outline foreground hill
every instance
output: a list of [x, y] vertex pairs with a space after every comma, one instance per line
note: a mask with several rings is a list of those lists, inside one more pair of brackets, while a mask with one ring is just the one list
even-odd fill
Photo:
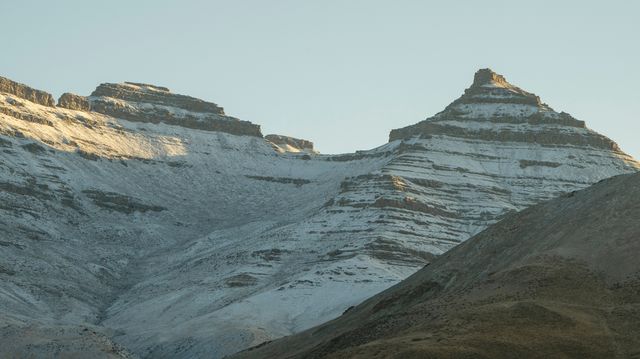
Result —
[[344, 310], [408, 277], [427, 263], [512, 212], [615, 175], [637, 171], [640, 166], [611, 140], [587, 128], [583, 122], [550, 108], [536, 96], [508, 83], [502, 76], [486, 69], [478, 71], [466, 92], [443, 111], [415, 125], [392, 131], [389, 142], [375, 149], [340, 155], [318, 155], [309, 141], [278, 135], [263, 136], [258, 125], [231, 117], [217, 104], [174, 93], [163, 87], [139, 83], [102, 84], [88, 97], [65, 93], [55, 105], [52, 95], [0, 78], [0, 351], [31, 353], [73, 352], [79, 347], [92, 347], [98, 352], [112, 343], [141, 357], [223, 356], [267, 340], [298, 332], [339, 316]]
[[640, 247], [640, 173], [608, 179], [586, 189], [568, 194], [510, 216], [445, 254], [403, 282], [353, 308], [336, 320], [294, 336], [285, 338], [239, 354], [238, 358], [558, 358], [640, 358]]

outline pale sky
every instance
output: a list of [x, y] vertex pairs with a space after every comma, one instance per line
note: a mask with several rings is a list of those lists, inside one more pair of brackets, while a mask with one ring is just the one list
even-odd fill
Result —
[[230, 115], [262, 125], [263, 134], [276, 133], [312, 140], [322, 153], [351, 152], [384, 144], [391, 129], [413, 124], [442, 110], [471, 84], [474, 71], [488, 66], [512, 83], [539, 96], [557, 111], [566, 111], [617, 142], [628, 153], [640, 159], [640, 44], [640, 1], [475, 1], [274, 0], [186, 1], [135, 0], [88, 1], [19, 1], [0, 1], [2, 43], [0, 57], [0, 75], [52, 93], [56, 98], [65, 91], [87, 95], [100, 83], [130, 81], [151, 83], [168, 87], [173, 91], [216, 102]]

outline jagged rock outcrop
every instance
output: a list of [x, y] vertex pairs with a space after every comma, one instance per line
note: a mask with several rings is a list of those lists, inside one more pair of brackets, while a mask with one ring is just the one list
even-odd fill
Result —
[[90, 111], [90, 104], [88, 100], [85, 96], [82, 96], [71, 93], [64, 93], [59, 97], [57, 106], [60, 107], [69, 109], [73, 110], [86, 111]]
[[278, 150], [285, 152], [315, 152], [313, 142], [307, 140], [281, 135], [271, 134], [265, 136], [265, 139], [276, 145]]
[[207, 102], [193, 97], [171, 93], [168, 88], [140, 83], [126, 82], [122, 84], [107, 83], [99, 85], [89, 98], [92, 111], [131, 121], [159, 123], [164, 123], [196, 129], [225, 132], [237, 135], [244, 135], [262, 137], [260, 126], [247, 121], [242, 121], [224, 114], [223, 108], [214, 103]]
[[20, 98], [45, 106], [51, 107], [55, 107], [55, 102], [51, 94], [43, 91], [37, 90], [27, 86], [3, 77], [0, 77], [0, 92], [12, 94]]

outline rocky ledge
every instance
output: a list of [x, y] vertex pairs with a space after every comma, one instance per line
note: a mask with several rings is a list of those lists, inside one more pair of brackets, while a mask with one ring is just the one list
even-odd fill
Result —
[[23, 99], [42, 105], [50, 107], [55, 107], [55, 103], [54, 99], [52, 95], [46, 92], [34, 89], [25, 85], [0, 76], [0, 92], [3, 92], [11, 94]]
[[82, 96], [70, 93], [65, 93], [61, 95], [58, 101], [58, 107], [67, 108], [67, 109], [83, 111], [90, 111], [90, 104], [88, 100], [85, 96]]
[[274, 134], [271, 134], [264, 137], [273, 144], [279, 149], [285, 152], [315, 152], [313, 142], [307, 140], [286, 136]]
[[247, 121], [242, 121], [232, 117], [225, 115], [223, 108], [214, 103], [208, 102], [188, 96], [171, 93], [168, 88], [142, 83], [125, 82], [121, 84], [108, 83], [102, 84], [94, 91], [88, 99], [90, 103], [91, 110], [103, 114], [132, 121], [157, 123], [161, 122], [173, 125], [203, 130], [227, 132], [232, 134], [262, 137], [260, 126]]
[[168, 88], [149, 84], [130, 82], [125, 82], [124, 84], [106, 83], [99, 85], [90, 97], [107, 97], [119, 99], [127, 101], [161, 105], [175, 107], [193, 112], [218, 114], [219, 115], [224, 115], [223, 108], [214, 103], [208, 102], [189, 96], [171, 93]]

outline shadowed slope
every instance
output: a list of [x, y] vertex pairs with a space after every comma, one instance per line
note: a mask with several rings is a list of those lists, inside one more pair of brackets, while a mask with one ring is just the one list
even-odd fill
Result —
[[296, 335], [238, 354], [244, 358], [317, 358], [321, 357], [342, 358], [472, 358], [556, 358], [640, 358], [640, 262], [636, 259], [640, 250], [640, 173], [613, 178], [512, 215], [437, 259], [430, 265], [396, 286], [370, 299], [331, 322]]

